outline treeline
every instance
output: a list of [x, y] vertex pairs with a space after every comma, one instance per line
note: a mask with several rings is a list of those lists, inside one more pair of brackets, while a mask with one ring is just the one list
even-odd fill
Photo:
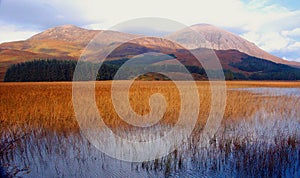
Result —
[[72, 80], [74, 71], [77, 63], [76, 61], [68, 60], [61, 61], [53, 59], [54, 60], [37, 60], [26, 62], [15, 64], [11, 66], [11, 67], [7, 69], [4, 81], [9, 82], [18, 82], [41, 81], [68, 81]]
[[234, 63], [230, 64], [230, 65], [243, 71], [251, 73], [251, 74], [246, 77], [247, 80], [300, 80], [300, 69], [286, 65], [282, 64], [278, 64], [274, 62], [254, 57], [250, 56], [246, 58], [243, 58], [241, 62], [237, 63]]
[[[115, 76], [120, 67], [129, 59], [125, 58], [120, 60], [107, 61], [102, 64], [100, 69], [98, 71], [98, 65], [94, 63], [88, 62], [79, 62], [72, 60], [58, 60], [54, 59], [48, 60], [36, 60], [12, 65], [7, 71], [4, 80], [6, 82], [28, 82], [51, 81], [72, 81], [74, 75], [76, 64], [81, 70], [77, 72], [76, 80], [86, 81], [87, 80], [112, 80]], [[150, 65], [141, 63], [141, 64], [130, 65], [121, 68], [122, 73], [118, 74], [117, 78], [122, 80], [131, 79], [139, 73], [143, 73], [146, 71], [153, 71], [146, 74], [141, 75], [138, 79], [149, 78], [155, 80], [170, 80], [167, 76], [161, 77], [161, 74], [155, 73], [156, 71], [158, 72], [162, 71], [167, 72], [179, 72], [186, 73], [186, 70], [179, 66], [173, 65]], [[192, 66], [186, 66], [186, 69], [190, 72], [198, 75], [202, 79], [207, 79], [206, 75], [205, 70], [200, 67]], [[95, 78], [95, 74], [97, 74]]]
[[[15, 64], [10, 67], [6, 72], [4, 80], [6, 82], [24, 82], [55, 81], [72, 81], [74, 73], [77, 63], [77, 61], [71, 60], [62, 60], [51, 59], [47, 60], [37, 60], [26, 62]], [[96, 76], [96, 80], [112, 80], [114, 75], [118, 69], [118, 65], [110, 64], [103, 64], [99, 72]], [[95, 64], [88, 62], [80, 63], [80, 65], [85, 65], [86, 73], [83, 74], [84, 78], [92, 79], [92, 75], [97, 66]]]
[[[79, 62], [72, 60], [58, 60], [54, 59], [48, 60], [36, 60], [12, 65], [7, 71], [5, 77], [4, 81], [9, 82], [21, 82], [56, 81], [72, 81], [73, 79], [76, 66], [80, 67], [81, 71], [77, 72], [76, 80], [84, 81], [89, 80], [113, 80], [115, 76], [119, 80], [133, 79], [138, 74], [143, 74], [138, 77], [139, 80], [170, 80], [170, 78], [158, 73], [162, 71], [168, 73], [175, 73], [177, 77], [183, 76], [182, 80], [185, 80], [184, 75], [177, 75], [181, 72], [186, 75], [186, 69], [192, 74], [195, 80], [207, 80], [208, 78], [206, 72], [210, 72], [210, 77], [216, 74], [215, 78], [218, 78], [219, 71], [205, 71], [202, 67], [196, 66], [187, 66], [183, 67], [178, 65], [150, 65], [151, 62], [158, 60], [154, 58], [152, 61], [147, 60], [150, 63], [144, 63], [142, 58], [133, 64], [122, 65], [129, 60], [125, 57], [124, 59], [108, 61], [104, 62], [99, 70], [97, 64], [89, 62]], [[253, 57], [242, 59], [242, 62], [229, 64], [232, 66], [250, 74], [246, 75], [242, 73], [234, 72], [230, 70], [224, 70], [225, 79], [228, 80], [300, 80], [300, 69], [281, 64], [277, 64], [273, 62]]]

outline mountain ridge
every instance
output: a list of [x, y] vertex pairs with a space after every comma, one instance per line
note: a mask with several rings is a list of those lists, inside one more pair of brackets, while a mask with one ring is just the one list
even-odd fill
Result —
[[[53, 27], [35, 35], [26, 40], [12, 42], [8, 42], [0, 44], [0, 61], [2, 65], [0, 67], [0, 79], [4, 78], [3, 74], [10, 65], [21, 62], [44, 58], [50, 59], [52, 58], [65, 60], [66, 59], [77, 60], [86, 46], [99, 33], [104, 31], [108, 35], [104, 37], [110, 40], [109, 41], [119, 42], [134, 37], [142, 37], [136, 40], [134, 40], [139, 47], [143, 46], [143, 50], [156, 51], [164, 51], [170, 53], [176, 53], [180, 56], [181, 55], [175, 48], [179, 48], [180, 45], [168, 42], [159, 38], [144, 38], [140, 35], [131, 34], [114, 31], [96, 30], [91, 30], [82, 28], [72, 25], [62, 25], [64, 26]], [[300, 66], [300, 63], [287, 61], [272, 55], [262, 50], [252, 43], [232, 33], [208, 24], [199, 24], [189, 27], [192, 29], [201, 34], [201, 35], [215, 51], [220, 56], [222, 56], [222, 51], [231, 50], [237, 50], [242, 53], [252, 56], [276, 62], [293, 66]], [[244, 55], [231, 52], [233, 56], [229, 56], [230, 53], [226, 53], [226, 60], [231, 61], [238, 56], [243, 56]], [[171, 34], [174, 38], [191, 34], [182, 34], [182, 30]], [[190, 41], [183, 41], [182, 43], [189, 48], [192, 49]], [[221, 61], [226, 67], [231, 68], [228, 64], [228, 62]], [[132, 49], [134, 54], [135, 46], [133, 46]], [[209, 46], [202, 46], [205, 48], [209, 48]], [[128, 52], [124, 48], [123, 52]], [[186, 57], [183, 54], [182, 57]]]
[[[251, 56], [253, 56], [269, 60], [278, 63], [282, 63], [290, 65], [292, 65], [293, 64], [289, 61], [285, 60], [270, 54], [265, 51], [261, 49], [254, 43], [247, 40], [241, 37], [230, 32], [214, 26], [209, 24], [195, 24], [197, 25], [192, 25], [190, 28], [195, 31], [199, 33], [208, 43], [208, 46], [204, 46], [207, 48], [219, 50], [226, 50], [235, 49], [243, 53], [245, 53]], [[192, 48], [192, 44], [195, 44], [194, 40], [191, 44], [187, 41], [188, 42], [183, 41], [183, 43], [187, 46], [191, 46], [190, 48]], [[179, 37], [183, 35], [184, 31], [182, 32], [178, 31], [177, 33], [173, 35], [178, 35]], [[190, 36], [189, 38], [185, 38], [188, 39], [192, 39]]]

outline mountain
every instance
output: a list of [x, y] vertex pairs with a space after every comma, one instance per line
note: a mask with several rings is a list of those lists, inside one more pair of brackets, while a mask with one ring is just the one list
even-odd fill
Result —
[[[8, 42], [0, 44], [0, 81], [4, 79], [5, 72], [10, 65], [15, 64], [20, 62], [29, 61], [36, 59], [54, 59], [63, 60], [68, 59], [77, 60], [86, 46], [101, 30], [89, 30], [77, 27], [73, 25], [65, 25], [62, 26], [51, 28], [45, 31], [35, 35], [28, 39], [23, 41]], [[128, 38], [129, 34], [122, 34], [124, 33], [109, 31], [111, 32], [107, 32], [108, 37], [113, 37], [116, 39]]]
[[[100, 32], [104, 32], [101, 39], [104, 43], [109, 42], [119, 43], [133, 37], [139, 38], [143, 36], [113, 31], [90, 30], [70, 25], [62, 26], [51, 28], [33, 36], [27, 40], [21, 41], [9, 42], [0, 44], [0, 80], [3, 80], [5, 72], [10, 65], [26, 61], [30, 61], [36, 59], [53, 59], [64, 60], [66, 59], [77, 60], [88, 43]], [[210, 48], [214, 49], [224, 68], [237, 72], [241, 72], [246, 74], [249, 73], [237, 68], [231, 63], [241, 62], [242, 59], [251, 56], [264, 59], [278, 63], [294, 66], [300, 66], [300, 64], [295, 62], [290, 62], [274, 56], [262, 50], [252, 43], [238, 36], [226, 31], [210, 25], [202, 24], [191, 26], [191, 28], [201, 34], [207, 43], [200, 48]], [[198, 65], [193, 56], [179, 45], [160, 38], [144, 37], [122, 45], [117, 48], [109, 57], [113, 60], [117, 60], [121, 58], [130, 57], [145, 52], [162, 52], [168, 54], [174, 54], [179, 60], [187, 65]], [[191, 44], [197, 44], [197, 41], [189, 41], [193, 34], [183, 29], [183, 30], [167, 35], [167, 37], [178, 40], [192, 50], [202, 50], [197, 46]]]
[[40, 33], [35, 35], [28, 39], [30, 41], [35, 41], [52, 40], [56, 40], [70, 42], [75, 42], [83, 44], [87, 44], [87, 42], [94, 37], [97, 33], [101, 32], [101, 30], [89, 30], [85, 29], [72, 25], [63, 25], [65, 26], [61, 26], [53, 28], [48, 29], [43, 32]]
[[[94, 80], [96, 76], [96, 81], [97, 80], [112, 80], [116, 77], [121, 80], [133, 79], [135, 73], [143, 74], [138, 76], [138, 80], [171, 80], [166, 76], [155, 72], [163, 71], [173, 77], [179, 77], [176, 79], [186, 80], [187, 74], [184, 69], [186, 69], [190, 72], [195, 80], [208, 80], [207, 72], [204, 68], [198, 65], [190, 65], [186, 63], [193, 60], [193, 58], [177, 58], [177, 56], [173, 54], [165, 55], [154, 53], [148, 53], [146, 54], [137, 56], [129, 61], [129, 58], [124, 58], [104, 61], [99, 71], [97, 63], [85, 62], [81, 62], [80, 65], [84, 66], [83, 70], [85, 70], [84, 75], [80, 76], [80, 80]], [[271, 61], [247, 55], [236, 50], [226, 50], [224, 51], [217, 51], [217, 56], [219, 53], [224, 70], [225, 80], [300, 80], [300, 69], [283, 64], [279, 64]], [[59, 61], [54, 59], [50, 60], [41, 60], [29, 61], [13, 65], [7, 70], [4, 81], [9, 82], [25, 82], [48, 81], [72, 81], [77, 62], [73, 60], [63, 60]], [[192, 52], [201, 52], [201, 54], [209, 54], [211, 50], [202, 48]], [[213, 74], [216, 74], [214, 70], [209, 70], [211, 78], [209, 79], [219, 79]], [[173, 58], [175, 57], [185, 65], [185, 68], [175, 65], [178, 61]], [[119, 70], [128, 71], [118, 75]], [[231, 54], [235, 56], [235, 58], [230, 58]], [[149, 70], [154, 72], [144, 73]], [[95, 76], [93, 73], [99, 73]]]
[[[299, 65], [298, 63], [285, 60], [270, 54], [256, 46], [255, 44], [246, 40], [239, 36], [232, 33], [208, 24], [197, 24], [199, 25], [194, 25], [189, 28], [199, 33], [204, 39], [199, 40], [192, 37], [194, 36], [193, 31], [184, 29], [169, 35], [168, 36], [179, 41], [184, 44], [190, 49], [201, 47], [219, 50], [227, 50], [234, 49], [246, 54], [260, 58], [265, 59], [272, 61], [276, 63], [280, 63], [290, 65]], [[201, 40], [204, 40], [208, 43], [205, 43]]]
[[45, 31], [35, 35], [28, 39], [23, 41], [10, 42], [1, 44], [0, 47], [2, 49], [11, 49], [31, 52], [34, 53], [40, 53], [58, 57], [64, 56], [68, 56], [72, 58], [76, 58], [80, 55], [82, 48], [84, 48], [94, 36], [102, 31], [99, 30], [89, 30], [81, 28], [71, 25], [62, 26], [51, 28]]

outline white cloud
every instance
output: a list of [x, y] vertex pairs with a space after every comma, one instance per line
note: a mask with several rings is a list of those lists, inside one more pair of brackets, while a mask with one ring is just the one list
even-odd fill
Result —
[[[240, 0], [226, 0], [222, 1], [216, 0], [189, 0], [183, 1], [163, 0], [154, 0], [150, 1], [134, 0], [121, 1], [117, 0], [88, 0], [84, 1], [80, 0], [44, 0], [40, 1], [36, 0], [26, 0], [27, 6], [23, 6], [19, 10], [22, 15], [22, 19], [17, 15], [10, 15], [13, 14], [18, 14], [18, 12], [11, 13], [13, 9], [7, 9], [2, 13], [7, 12], [5, 21], [8, 23], [16, 22], [21, 23], [20, 20], [24, 19], [25, 26], [27, 22], [33, 23], [36, 22], [40, 27], [51, 22], [51, 26], [55, 21], [59, 26], [62, 23], [68, 23], [77, 22], [75, 19], [81, 18], [77, 25], [94, 29], [107, 29], [114, 25], [127, 20], [143, 17], [158, 17], [167, 18], [178, 21], [187, 25], [191, 25], [199, 23], [209, 23], [224, 27], [236, 27], [240, 28], [246, 24], [251, 15], [245, 10], [244, 5]], [[34, 13], [33, 7], [45, 7], [47, 7], [47, 16], [43, 15], [39, 15]], [[12, 2], [19, 3], [15, 0], [6, 2], [10, 2], [10, 8], [14, 7]], [[59, 13], [62, 13], [68, 17], [69, 21], [68, 21]], [[39, 12], [44, 10], [42, 8], [38, 8]], [[73, 14], [73, 19], [71, 19], [69, 14]], [[16, 30], [16, 36], [22, 36], [19, 34]], [[34, 17], [39, 17], [38, 20], [35, 21]], [[11, 36], [7, 36], [7, 40], [9, 40]], [[4, 17], [0, 15], [0, 20]], [[52, 9], [54, 13], [50, 13]], [[27, 38], [26, 34], [23, 38]], [[7, 21], [8, 17], [10, 21]], [[86, 23], [84, 24], [83, 19]], [[41, 28], [40, 30], [45, 30]]]
[[292, 52], [298, 51], [300, 54], [300, 42], [295, 42], [287, 46], [284, 50]]
[[[154, 0], [150, 1], [134, 0], [118, 1], [120, 0], [88, 0], [84, 1], [80, 0], [40, 0], [26, 0], [33, 3], [35, 7], [42, 3], [47, 5], [49, 11], [54, 10], [53, 16], [40, 16], [44, 18], [52, 19], [51, 24], [57, 21], [57, 25], [67, 22], [71, 23], [74, 22], [83, 27], [94, 29], [107, 29], [114, 25], [127, 20], [143, 17], [157, 17], [168, 18], [189, 25], [200, 23], [206, 23], [213, 24], [220, 27], [239, 29], [244, 32], [241, 36], [256, 44], [260, 47], [270, 52], [281, 50], [283, 51], [298, 40], [294, 37], [299, 37], [300, 31], [300, 10], [292, 11], [279, 4], [275, 4], [270, 0], [252, 0], [245, 3], [240, 0], [187, 0], [183, 1], [165, 0]], [[4, 35], [0, 36], [0, 40], [7, 41], [18, 39], [24, 39], [33, 33], [29, 30], [24, 32], [22, 29], [7, 30], [0, 28], [1, 33], [8, 31], [8, 35]], [[33, 19], [29, 15], [26, 19]], [[30, 12], [28, 10], [23, 12]]]
[[295, 41], [293, 42], [292, 42], [286, 46], [287, 47], [281, 49], [277, 51], [276, 52], [277, 55], [282, 56], [282, 58], [287, 60], [296, 61], [300, 62], [300, 42], [296, 41]]
[[300, 62], [300, 58], [295, 58], [287, 57], [283, 56], [282, 59], [290, 61]]
[[288, 31], [289, 30], [282, 31], [282, 35], [286, 36], [287, 37], [300, 37], [300, 28], [295, 28], [295, 29]]
[[94, 29], [106, 29], [120, 22], [141, 17], [160, 17], [169, 18], [183, 23], [187, 25], [192, 25], [198, 23], [208, 23], [227, 28], [240, 28], [247, 33], [240, 35], [248, 39], [248, 40], [257, 44], [264, 49], [270, 52], [283, 48], [290, 42], [281, 32], [295, 28], [300, 26], [300, 11], [290, 11], [281, 5], [272, 3], [270, 0], [253, 0], [246, 4], [239, 0], [209, 0], [188, 0], [184, 1], [162, 0], [143, 1], [139, 0], [130, 0], [124, 1], [112, 0], [108, 1], [90, 0], [85, 1], [75, 0], [68, 0], [62, 1], [56, 0], [46, 1], [54, 6], [71, 7], [79, 12], [84, 19], [88, 19], [94, 23], [83, 26]]
[[[294, 60], [295, 54], [296, 54], [293, 50], [293, 54], [287, 54], [291, 52], [291, 49], [295, 49], [294, 43], [298, 41], [295, 37], [299, 34], [300, 18], [300, 10], [296, 11], [291, 11], [286, 8], [281, 6], [277, 4], [270, 4], [271, 1], [265, 0], [260, 2], [258, 1], [252, 1], [248, 7], [249, 9], [253, 9], [253, 15], [248, 24], [243, 28], [248, 31], [240, 35], [243, 37], [253, 42], [263, 49], [271, 53], [278, 55], [287, 59]], [[300, 55], [295, 58], [300, 58]], [[293, 55], [293, 58], [289, 57]], [[254, 5], [256, 2], [256, 6]]]
[[38, 31], [34, 30], [25, 30], [19, 27], [11, 25], [7, 26], [0, 25], [0, 43], [13, 41], [17, 41], [26, 39], [38, 33]]
[[75, 0], [70, 1], [66, 0], [65, 1], [51, 0], [53, 1], [46, 1], [55, 7], [60, 6], [76, 9], [81, 16], [85, 19], [88, 19], [95, 24], [100, 22], [101, 27], [106, 26], [106, 28], [126, 20], [143, 17], [161, 17], [168, 18], [190, 25], [197, 23], [210, 23], [222, 26], [237, 26], [247, 23], [240, 19], [245, 16], [248, 16], [240, 0], [226, 0], [222, 1], [216, 0], [189, 0], [183, 1], [163, 0], [154, 0], [150, 1], [134, 0], [121, 1], [115, 0], [106, 1], [90, 0], [83, 1]]
[[280, 33], [276, 32], [263, 33], [255, 32], [249, 32], [241, 36], [244, 38], [249, 39], [251, 40], [249, 41], [255, 41], [256, 45], [260, 46], [263, 49], [267, 51], [273, 51], [280, 50], [284, 48], [289, 44], [290, 40], [282, 36]]

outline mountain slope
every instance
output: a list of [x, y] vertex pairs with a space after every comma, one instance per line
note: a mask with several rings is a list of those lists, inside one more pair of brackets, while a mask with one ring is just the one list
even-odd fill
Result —
[[[123, 58], [118, 60], [113, 60], [105, 61], [99, 71], [97, 68], [97, 64], [88, 62], [80, 63], [85, 66], [86, 71], [80, 80], [94, 80], [95, 76], [92, 74], [98, 72], [96, 80], [113, 80], [116, 75], [119, 80], [134, 79], [133, 73], [138, 73], [143, 74], [138, 76], [138, 80], [171, 80], [166, 76], [153, 72], [143, 73], [148, 69], [152, 71], [163, 71], [174, 77], [177, 77], [181, 80], [186, 80], [186, 73], [183, 67], [177, 66], [173, 57], [177, 57], [174, 55], [161, 55], [154, 53], [152, 53], [134, 58], [135, 62], [127, 58]], [[225, 79], [228, 80], [300, 80], [300, 69], [283, 64], [274, 63], [274, 62], [246, 55], [235, 50], [222, 51], [221, 61], [227, 61], [227, 65], [232, 67], [235, 70], [228, 69], [224, 70]], [[10, 82], [61, 81], [72, 81], [77, 61], [70, 61], [66, 60], [62, 61], [54, 60], [42, 60], [38, 61], [29, 61], [12, 66], [8, 69], [5, 77], [5, 81]], [[185, 65], [186, 69], [190, 72], [195, 80], [208, 80], [207, 71], [200, 66]], [[230, 55], [235, 52], [239, 57], [231, 61], [225, 57]], [[126, 72], [121, 75], [117, 74], [118, 69], [119, 70], [131, 71], [130, 72]], [[181, 59], [178, 59], [184, 63], [186, 62]], [[121, 66], [126, 68], [121, 69]], [[206, 50], [202, 48], [201, 51]]]
[[[219, 50], [227, 50], [234, 49], [247, 54], [251, 56], [254, 56], [258, 58], [266, 59], [272, 61], [276, 63], [280, 63], [290, 65], [299, 65], [299, 63], [287, 61], [275, 56], [270, 54], [256, 46], [255, 44], [248, 41], [239, 36], [224, 30], [216, 27], [212, 25], [204, 24], [197, 24], [199, 25], [194, 25], [189, 28], [199, 33], [202, 39], [197, 39], [193, 38], [194, 34], [189, 30], [184, 29], [174, 33], [167, 36], [178, 40], [190, 49], [202, 47], [207, 48]], [[209, 43], [204, 43], [203, 39], [204, 40]], [[190, 38], [192, 40], [186, 40]]]
[[65, 26], [61, 26], [48, 29], [43, 32], [40, 33], [35, 35], [28, 39], [28, 40], [32, 41], [43, 40], [55, 40], [71, 42], [76, 42], [86, 44], [90, 41], [89, 40], [93, 38], [97, 33], [101, 32], [101, 30], [89, 30], [85, 29], [72, 25], [63, 25]]
[[81, 28], [71, 25], [62, 26], [51, 28], [45, 31], [35, 35], [28, 39], [23, 41], [11, 42], [0, 44], [0, 48], [5, 49], [12, 49], [32, 52], [37, 53], [44, 53], [59, 57], [63, 55], [64, 56], [76, 57], [76, 58], [80, 55], [81, 51], [89, 42], [93, 37], [101, 31], [99, 30], [89, 30]]
[[[45, 31], [35, 35], [28, 39], [23, 41], [8, 42], [0, 44], [0, 82], [4, 79], [5, 72], [10, 65], [15, 64], [20, 62], [29, 61], [36, 59], [68, 59], [77, 60], [86, 46], [101, 30], [89, 30], [81, 28], [71, 25], [62, 26], [51, 28]], [[118, 32], [112, 32], [108, 32], [109, 36], [107, 37], [114, 37], [114, 39], [120, 39], [125, 38], [129, 35]]]
[[[106, 45], [112, 42], [117, 44], [132, 37], [139, 38], [129, 43], [122, 45], [110, 56], [111, 60], [117, 60], [121, 58], [134, 56], [143, 52], [161, 52], [167, 54], [173, 54], [182, 62], [188, 65], [198, 65], [194, 57], [192, 57], [188, 50], [183, 49], [182, 46], [160, 38], [155, 38], [149, 37], [143, 38], [143, 36], [113, 31], [90, 30], [81, 28], [71, 25], [63, 25], [65, 26], [54, 27], [33, 36], [27, 40], [21, 41], [11, 42], [0, 44], [0, 80], [3, 80], [5, 71], [11, 64], [15, 64], [20, 62], [29, 61], [36, 59], [68, 59], [77, 60], [86, 46], [99, 32], [103, 32], [102, 39], [101, 39]], [[199, 33], [207, 43], [200, 47], [209, 48], [213, 48], [220, 59], [221, 64], [224, 68], [238, 72], [244, 72], [230, 64], [237, 62], [241, 62], [241, 59], [246, 58], [248, 55], [284, 64], [296, 66], [296, 65], [300, 66], [300, 63], [286, 61], [270, 54], [260, 49], [252, 43], [238, 36], [226, 31], [210, 25], [194, 25], [191, 28]], [[194, 38], [193, 33], [186, 32], [185, 29], [166, 36], [180, 41], [181, 42], [190, 49], [199, 48], [199, 45], [194, 46], [202, 41]], [[99, 51], [104, 50], [105, 45], [100, 47]], [[186, 39], [192, 39], [193, 41]]]

